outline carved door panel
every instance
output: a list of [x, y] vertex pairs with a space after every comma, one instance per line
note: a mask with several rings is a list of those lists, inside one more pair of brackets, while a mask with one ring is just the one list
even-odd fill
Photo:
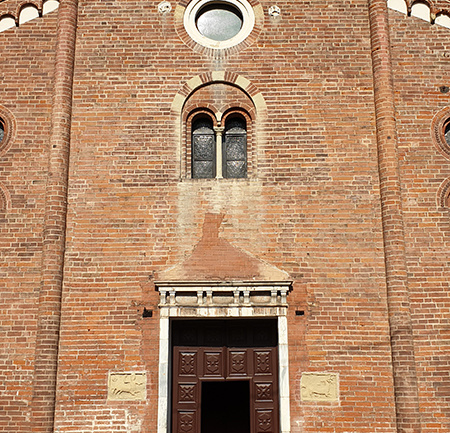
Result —
[[[181, 321], [173, 324], [172, 393], [172, 433], [279, 433], [278, 397], [278, 371], [276, 321], [258, 320], [213, 320]], [[238, 408], [247, 407], [245, 414]], [[235, 399], [235, 409], [230, 409]], [[236, 423], [230, 422], [231, 417], [235, 418]], [[202, 403], [202, 393], [206, 399]], [[220, 406], [225, 407], [221, 412]]]
[[252, 401], [253, 405], [253, 429], [252, 433], [277, 433], [279, 424], [278, 419], [278, 390], [277, 353], [276, 348], [252, 349], [254, 368], [252, 377], [253, 395]]
[[174, 347], [173, 366], [173, 382], [172, 397], [173, 411], [172, 424], [174, 432], [185, 433], [196, 433], [200, 431], [200, 410], [199, 405], [200, 401], [199, 364], [199, 348], [190, 347], [186, 348]]
[[276, 347], [262, 348], [193, 347], [175, 347], [173, 353], [173, 368], [172, 433], [201, 433], [202, 382], [216, 383], [227, 381], [248, 381], [250, 389], [250, 399], [249, 403], [250, 417], [250, 433], [278, 433], [278, 407], [277, 352]]

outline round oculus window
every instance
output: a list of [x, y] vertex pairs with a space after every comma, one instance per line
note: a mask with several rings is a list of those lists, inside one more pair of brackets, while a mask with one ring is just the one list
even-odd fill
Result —
[[0, 117], [0, 144], [1, 144], [4, 138], [5, 132], [5, 128], [2, 120]]
[[190, 37], [198, 43], [209, 48], [220, 49], [228, 48], [236, 45], [243, 41], [252, 31], [255, 21], [255, 17], [253, 9], [247, 0], [231, 0], [223, 1], [201, 0], [193, 0], [186, 9], [184, 17], [184, 25]]

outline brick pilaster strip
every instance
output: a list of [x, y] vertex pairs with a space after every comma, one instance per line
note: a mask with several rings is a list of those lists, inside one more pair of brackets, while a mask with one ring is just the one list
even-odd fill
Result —
[[78, 0], [61, 0], [59, 10], [55, 62], [51, 136], [49, 142], [49, 160], [44, 223], [42, 269], [38, 315], [38, 325], [36, 341], [33, 395], [31, 410], [31, 432], [48, 433], [53, 432], [60, 320], [64, 257], [67, 204], [68, 174], [72, 102], [72, 92], [78, 4]]
[[369, 7], [372, 53], [376, 121], [382, 214], [388, 305], [397, 420], [397, 432], [402, 433], [420, 433], [421, 429], [415, 360], [406, 263], [401, 191], [398, 156], [393, 83], [389, 36], [388, 13], [386, 0], [368, 0]]

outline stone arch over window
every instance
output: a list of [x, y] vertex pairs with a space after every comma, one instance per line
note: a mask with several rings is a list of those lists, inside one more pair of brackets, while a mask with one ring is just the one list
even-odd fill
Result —
[[[180, 144], [180, 178], [251, 178], [256, 176], [257, 160], [257, 142], [261, 143], [264, 138], [262, 132], [267, 114], [265, 101], [258, 89], [246, 79], [236, 74], [221, 72], [215, 72], [196, 77], [187, 82], [175, 97], [172, 106], [172, 112], [179, 131], [177, 138]], [[213, 140], [215, 144], [215, 168], [200, 176], [196, 174], [195, 166], [207, 166], [206, 160], [198, 159], [194, 149], [198, 139], [209, 143]], [[196, 121], [201, 118], [211, 120], [215, 138], [200, 137], [200, 131], [194, 134]], [[241, 124], [239, 132], [237, 124], [233, 128], [229, 125], [233, 121]], [[258, 129], [259, 137], [255, 136]]]

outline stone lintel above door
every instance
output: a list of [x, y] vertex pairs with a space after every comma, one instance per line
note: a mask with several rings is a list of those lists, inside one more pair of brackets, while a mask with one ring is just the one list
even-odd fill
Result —
[[170, 310], [162, 315], [175, 316], [278, 316], [286, 314], [287, 302], [287, 296], [291, 287], [292, 281], [262, 282], [234, 282], [155, 282], [156, 287], [160, 294], [160, 300], [159, 307], [163, 310]]

